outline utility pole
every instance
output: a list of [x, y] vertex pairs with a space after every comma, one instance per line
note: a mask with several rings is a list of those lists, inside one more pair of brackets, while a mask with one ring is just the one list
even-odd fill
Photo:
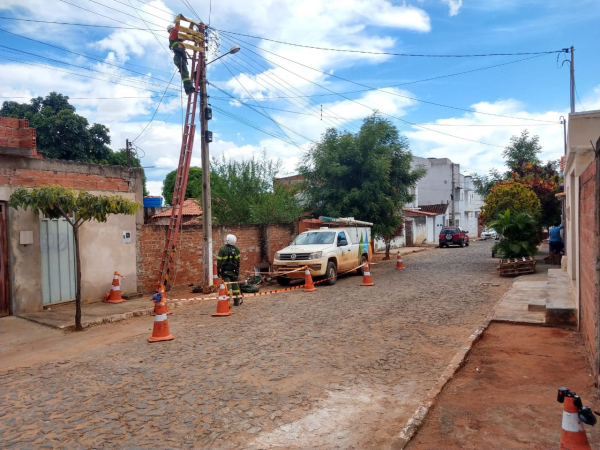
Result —
[[453, 227], [455, 224], [455, 186], [454, 167], [454, 163], [451, 163], [451, 171], [452, 175], [451, 188], [452, 189], [451, 198], [452, 203], [451, 204], [451, 223], [450, 223]]
[[127, 167], [131, 167], [131, 143], [128, 138], [127, 140], [126, 138], [126, 161]]
[[212, 215], [211, 200], [210, 175], [209, 142], [212, 142], [212, 134], [208, 129], [208, 120], [213, 117], [211, 111], [208, 105], [206, 67], [206, 54], [208, 33], [205, 33], [205, 42], [204, 40], [205, 51], [201, 56], [200, 78], [201, 126], [201, 158], [202, 180], [202, 212], [203, 234], [203, 271], [204, 283], [212, 283], [212, 278], [213, 260], [212, 255], [213, 251], [212, 232]]
[[571, 108], [570, 112], [573, 113], [575, 112], [575, 89], [574, 66], [574, 48], [572, 45], [570, 48], [571, 59], [570, 62], [570, 108]]

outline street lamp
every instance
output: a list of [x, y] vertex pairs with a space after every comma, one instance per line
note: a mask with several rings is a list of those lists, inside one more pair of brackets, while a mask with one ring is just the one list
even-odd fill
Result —
[[222, 55], [207, 63], [206, 64], [206, 65], [210, 64], [223, 57], [230, 54], [234, 54], [240, 51], [242, 49], [237, 45], [235, 45], [230, 48], [229, 52], [225, 53]]
[[[212, 140], [212, 133], [208, 131], [208, 120], [212, 117], [212, 113], [208, 105], [206, 67], [209, 64], [229, 54], [234, 54], [240, 51], [240, 47], [234, 44], [228, 52], [207, 63], [203, 64], [201, 70], [200, 90], [201, 104], [201, 158], [202, 180], [202, 212], [203, 234], [203, 273], [204, 283], [209, 284], [212, 282], [213, 259], [212, 224], [211, 192], [210, 182], [209, 144]], [[202, 61], [206, 61], [206, 57], [204, 53]]]

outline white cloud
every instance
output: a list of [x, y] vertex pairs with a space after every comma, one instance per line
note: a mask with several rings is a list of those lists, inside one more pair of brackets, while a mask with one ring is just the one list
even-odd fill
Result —
[[459, 11], [462, 6], [462, 0], [441, 0], [448, 5], [449, 9], [449, 16], [453, 16], [457, 15]]
[[162, 191], [163, 181], [147, 181], [146, 184], [147, 189], [152, 196], [162, 196]]

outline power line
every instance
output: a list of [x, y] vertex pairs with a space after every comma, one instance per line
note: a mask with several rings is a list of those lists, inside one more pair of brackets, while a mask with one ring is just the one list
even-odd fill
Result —
[[[544, 120], [526, 118], [482, 112], [466, 108], [457, 107], [428, 101], [415, 98], [387, 91], [347, 79], [309, 66], [285, 57], [260, 47], [254, 45], [242, 40], [238, 40], [241, 42], [278, 57], [301, 66], [331, 77], [332, 77], [373, 90], [423, 103], [429, 104], [441, 107], [479, 114], [523, 120], [540, 122], [555, 123], [550, 121]], [[267, 61], [304, 79], [318, 86], [319, 85], [277, 64], [261, 55], [248, 49], [251, 52], [263, 58]], [[338, 95], [340, 94], [320, 86], [322, 88]]]
[[157, 113], [160, 106], [161, 105], [167, 90], [169, 87], [174, 76], [177, 71], [178, 70], [175, 70], [169, 82], [169, 84], [163, 93], [163, 94], [151, 118], [147, 125], [144, 128], [132, 142], [133, 143], [140, 137], [152, 122]]
[[554, 54], [564, 52], [564, 49], [558, 50], [535, 52], [498, 53], [478, 54], [451, 54], [447, 55], [439, 54], [418, 54], [404, 53], [382, 52], [376, 52], [357, 50], [334, 48], [319, 47], [293, 43], [268, 38], [255, 36], [224, 30], [214, 29], [220, 32], [225, 33], [273, 42], [281, 44], [318, 50], [355, 53], [363, 54], [382, 55], [396, 56], [415, 57], [448, 58], [484, 57], [495, 56], [511, 56], [534, 55]]
[[[258, 107], [262, 108], [260, 104], [254, 100], [254, 97], [250, 93], [248, 90], [241, 82], [233, 73], [230, 69], [228, 65], [221, 58], [220, 62], [224, 65], [231, 75], [242, 87], [246, 92], [256, 103]], [[277, 125], [277, 126], [286, 137], [288, 138], [289, 142], [299, 148], [299, 147], [289, 136], [275, 120], [271, 118], [271, 117], [263, 108], [264, 115]]]
[[[138, 12], [142, 12], [148, 15], [152, 16], [161, 20], [170, 21], [170, 19], [166, 19], [160, 16], [158, 16], [143, 10], [135, 7], [131, 4], [129, 4], [129, 5], [118, 0], [112, 0], [125, 6], [126, 6], [130, 7]], [[144, 20], [145, 23], [146, 21], [140, 17], [141, 20]], [[167, 14], [171, 15], [171, 12]], [[102, 5], [105, 6], [107, 5]]]
[[[153, 78], [166, 83], [166, 80], [159, 79], [137, 71], [112, 63], [81, 53], [70, 50], [66, 48], [44, 42], [3, 29], [0, 28], [0, 31], [6, 33], [34, 42], [44, 45], [79, 56], [105, 64], [111, 66], [123, 69], [136, 74], [141, 75], [145, 77]], [[159, 71], [159, 70], [149, 67], [136, 65], [136, 66], [148, 69], [150, 70]]]
[[[99, 5], [112, 10], [133, 18], [137, 20], [141, 20], [137, 17], [132, 15], [112, 7], [106, 5], [96, 1], [97, 0], [88, 0], [88, 1]], [[161, 25], [152, 22], [148, 22], [154, 25], [160, 27]], [[65, 0], [60, 0], [63, 1]]]
[[[142, 31], [146, 32], [149, 30], [146, 30], [131, 26], [127, 27], [117, 26], [99, 25], [95, 24], [88, 24], [68, 22], [48, 21], [29, 19], [9, 17], [0, 16], [0, 19], [7, 20], [24, 21], [29, 22], [40, 23], [55, 24], [71, 26], [89, 27], [98, 28], [121, 29], [125, 29], [135, 31]], [[155, 29], [152, 31], [164, 31], [161, 29]], [[75, 4], [71, 6], [76, 6]]]
[[584, 112], [586, 111], [586, 109], [583, 105], [579, 97], [579, 96], [576, 85], [574, 82], [574, 86], [577, 99]]
[[[130, 3], [131, 7], [135, 9], [137, 14], [141, 20], [143, 20], [146, 26], [152, 33], [152, 34], [162, 48], [170, 55], [171, 52], [165, 48], [164, 44], [159, 40], [155, 33], [151, 31], [149, 26], [145, 19], [141, 16], [139, 11], [131, 5], [131, 1], [129, 0], [127, 1]], [[114, 0], [116, 1], [118, 0]]]

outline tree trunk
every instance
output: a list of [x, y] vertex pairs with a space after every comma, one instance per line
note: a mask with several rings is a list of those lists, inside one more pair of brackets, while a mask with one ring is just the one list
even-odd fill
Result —
[[384, 256], [383, 260], [389, 260], [390, 258], [391, 240], [391, 239], [389, 240], [385, 240], [385, 258]]
[[75, 331], [83, 331], [81, 320], [81, 270], [80, 257], [79, 234], [79, 225], [73, 228], [75, 244], [76, 262], [76, 303], [75, 326]]

